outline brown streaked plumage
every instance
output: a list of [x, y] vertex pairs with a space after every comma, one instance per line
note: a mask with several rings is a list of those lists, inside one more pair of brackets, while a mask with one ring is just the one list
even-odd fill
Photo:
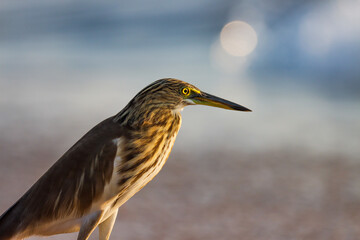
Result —
[[151, 84], [138, 93], [120, 113], [101, 122], [87, 133], [56, 162], [21, 198], [0, 217], [0, 240], [20, 239], [35, 235], [49, 235], [79, 231], [78, 240], [87, 240], [95, 228], [99, 226], [99, 240], [108, 240], [117, 214], [117, 209], [150, 181], [159, 172], [169, 156], [181, 124], [180, 110], [187, 105], [201, 104], [235, 110], [246, 111], [251, 111], [242, 106], [200, 91], [192, 85], [176, 79], [161, 79]]

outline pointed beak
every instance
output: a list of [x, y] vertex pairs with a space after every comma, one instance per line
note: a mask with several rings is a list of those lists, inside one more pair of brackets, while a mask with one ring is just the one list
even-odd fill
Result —
[[223, 99], [207, 93], [203, 92], [197, 94], [190, 99], [196, 104], [205, 105], [222, 108], [232, 110], [242, 111], [251, 112], [251, 110], [245, 107], [230, 101]]

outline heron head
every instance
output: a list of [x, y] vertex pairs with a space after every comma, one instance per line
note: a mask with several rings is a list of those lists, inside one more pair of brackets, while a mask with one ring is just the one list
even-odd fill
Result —
[[165, 79], [161, 79], [151, 84], [147, 87], [142, 90], [138, 95], [147, 100], [146, 100], [150, 106], [154, 106], [165, 107], [170, 108], [174, 110], [180, 110], [184, 107], [188, 105], [204, 105], [238, 111], [246, 111], [248, 112], [252, 110], [238, 104], [213, 95], [207, 93], [202, 91], [196, 87], [190, 84], [180, 80], [169, 78]]

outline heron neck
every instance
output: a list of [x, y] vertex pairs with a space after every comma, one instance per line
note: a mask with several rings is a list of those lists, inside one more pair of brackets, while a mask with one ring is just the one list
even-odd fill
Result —
[[[127, 129], [124, 140], [121, 145], [121, 151], [118, 151], [120, 155], [119, 156], [122, 160], [122, 164], [118, 168], [117, 172], [122, 173], [126, 177], [119, 182], [133, 183], [142, 179], [146, 182], [151, 180], [151, 178], [157, 174], [166, 161], [170, 153], [181, 124], [181, 116], [178, 114], [171, 114], [163, 124], [149, 124], [147, 127], [145, 123], [142, 128], [136, 129]], [[150, 175], [145, 175], [151, 173]]]

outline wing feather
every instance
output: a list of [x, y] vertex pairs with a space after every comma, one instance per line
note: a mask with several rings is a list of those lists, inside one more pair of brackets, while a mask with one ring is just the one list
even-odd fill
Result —
[[120, 137], [123, 133], [122, 127], [113, 121], [113, 116], [100, 123], [87, 133], [56, 162], [25, 194], [7, 211], [0, 217], [0, 239], [5, 239], [21, 232], [25, 231], [31, 233], [32, 228], [53, 220], [71, 217], [81, 217], [89, 211], [93, 202], [100, 198], [104, 190], [105, 185], [110, 181], [113, 172], [114, 160], [116, 156], [117, 146], [113, 140]]

